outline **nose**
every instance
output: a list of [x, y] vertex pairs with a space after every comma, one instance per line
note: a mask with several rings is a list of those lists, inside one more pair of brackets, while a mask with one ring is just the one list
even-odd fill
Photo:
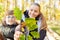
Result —
[[12, 18], [9, 18], [10, 21], [12, 21]]
[[13, 18], [8, 18], [11, 20]]
[[34, 12], [34, 11], [31, 12], [33, 16]]

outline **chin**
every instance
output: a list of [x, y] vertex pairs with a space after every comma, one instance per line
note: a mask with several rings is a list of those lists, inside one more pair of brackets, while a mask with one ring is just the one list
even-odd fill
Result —
[[12, 25], [14, 23], [8, 23], [8, 25]]

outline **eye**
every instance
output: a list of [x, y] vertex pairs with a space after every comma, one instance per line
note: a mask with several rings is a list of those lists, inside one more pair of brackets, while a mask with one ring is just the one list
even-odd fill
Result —
[[33, 12], [38, 12], [36, 10]]
[[7, 16], [7, 18], [14, 18], [14, 16]]
[[10, 18], [10, 16], [7, 17]]
[[13, 18], [14, 18], [14, 16], [10, 17]]
[[33, 11], [33, 9], [30, 9], [30, 11]]

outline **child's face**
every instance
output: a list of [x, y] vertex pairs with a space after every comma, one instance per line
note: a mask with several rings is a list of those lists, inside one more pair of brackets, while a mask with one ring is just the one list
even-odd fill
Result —
[[7, 24], [11, 25], [15, 23], [15, 17], [13, 15], [10, 15], [6, 16], [6, 24]]
[[30, 18], [36, 18], [39, 14], [40, 11], [38, 10], [40, 10], [38, 6], [36, 5], [31, 5], [30, 10], [29, 8], [29, 13], [28, 14]]

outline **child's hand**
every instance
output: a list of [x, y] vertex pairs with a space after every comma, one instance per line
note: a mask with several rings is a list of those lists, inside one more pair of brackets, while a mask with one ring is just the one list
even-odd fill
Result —
[[17, 31], [16, 31], [14, 35], [14, 40], [19, 40], [19, 38], [22, 33], [23, 32]]

